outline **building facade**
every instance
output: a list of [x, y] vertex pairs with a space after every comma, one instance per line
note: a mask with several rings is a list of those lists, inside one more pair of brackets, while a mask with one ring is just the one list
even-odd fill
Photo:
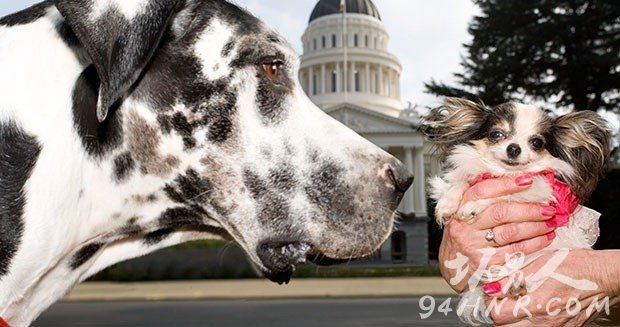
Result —
[[418, 129], [419, 118], [413, 108], [404, 108], [401, 101], [400, 78], [403, 69], [398, 58], [388, 51], [389, 37], [376, 6], [371, 0], [319, 0], [311, 14], [309, 24], [302, 37], [303, 49], [299, 77], [304, 89], [313, 102], [330, 115], [372, 142], [400, 159], [416, 177], [413, 186], [405, 195], [399, 209], [402, 215], [392, 236], [373, 257], [373, 263], [389, 264], [396, 263], [419, 265], [428, 263], [428, 219], [426, 188], [426, 176], [439, 173], [439, 167]]

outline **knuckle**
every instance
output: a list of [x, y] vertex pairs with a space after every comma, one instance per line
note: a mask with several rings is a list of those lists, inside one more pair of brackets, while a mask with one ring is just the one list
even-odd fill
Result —
[[507, 204], [505, 203], [500, 202], [500, 203], [495, 204], [490, 212], [490, 217], [492, 221], [498, 224], [502, 224], [506, 222], [507, 221], [508, 211]]
[[511, 224], [504, 226], [500, 228], [500, 232], [498, 234], [499, 238], [498, 241], [500, 241], [502, 245], [503, 244], [508, 244], [514, 241], [517, 237], [519, 233], [519, 229], [518, 229], [517, 225]]
[[464, 234], [463, 229], [462, 223], [458, 220], [454, 220], [449, 223], [451, 224], [446, 225], [446, 231], [449, 237], [454, 240], [457, 241], [461, 240]]
[[471, 187], [468, 191], [464, 197], [463, 201], [473, 201], [478, 200], [484, 198], [485, 194], [483, 190], [479, 185], [474, 185], [476, 186]]

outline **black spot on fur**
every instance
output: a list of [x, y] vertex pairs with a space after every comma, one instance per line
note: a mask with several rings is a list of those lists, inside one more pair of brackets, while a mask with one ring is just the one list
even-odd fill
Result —
[[194, 169], [188, 169], [184, 175], [180, 175], [175, 179], [173, 183], [167, 185], [164, 189], [165, 192], [170, 199], [178, 203], [191, 204], [201, 204], [208, 203], [214, 189], [213, 184], [208, 179], [201, 177]]
[[196, 140], [193, 136], [194, 126], [188, 122], [187, 118], [180, 112], [176, 112], [173, 116], [170, 121], [173, 129], [179, 133], [183, 138], [184, 146], [185, 150], [194, 148], [196, 145]]
[[45, 16], [49, 7], [53, 6], [52, 1], [44, 1], [28, 8], [13, 14], [0, 18], [0, 25], [8, 26], [23, 25], [31, 23]]
[[255, 200], [258, 200], [268, 192], [268, 188], [267, 185], [260, 177], [250, 170], [245, 169], [244, 174], [244, 183], [246, 187], [250, 192], [250, 193]]
[[182, 114], [182, 113], [179, 112], [175, 113], [171, 120], [172, 126], [181, 136], [186, 137], [191, 137], [193, 133], [193, 126], [188, 122], [186, 117]]
[[[292, 179], [294, 179], [290, 172], [285, 169], [278, 171], [274, 170], [270, 175], [268, 180], [262, 180], [257, 174], [247, 169], [244, 172], [244, 183], [253, 198], [257, 202], [258, 218], [259, 222], [266, 224], [270, 224], [277, 223], [279, 226], [290, 225], [292, 222], [288, 200], [285, 196], [286, 193], [280, 193], [274, 190], [283, 191], [292, 189]], [[270, 184], [277, 187], [275, 189], [270, 188]]]
[[143, 234], [144, 233], [144, 229], [138, 223], [137, 225], [138, 217], [132, 217], [127, 221], [126, 225], [121, 228], [118, 232], [120, 234], [127, 237], [132, 237]]
[[172, 118], [164, 114], [160, 114], [157, 118], [158, 124], [160, 125], [162, 132], [167, 135], [171, 133], [172, 129]]
[[291, 225], [293, 221], [291, 218], [290, 207], [287, 198], [280, 194], [277, 194], [273, 192], [268, 192], [259, 202], [258, 221], [264, 224], [277, 223], [281, 226], [284, 225]]
[[114, 159], [114, 176], [116, 181], [119, 182], [125, 181], [131, 174], [135, 168], [135, 162], [129, 152], [125, 152]]
[[171, 235], [172, 234], [174, 230], [169, 228], [164, 228], [166, 229], [161, 229], [150, 233], [145, 236], [144, 240], [144, 244], [150, 246], [155, 245], [161, 242]]
[[195, 225], [197, 226], [205, 224], [203, 218], [207, 216], [206, 212], [199, 206], [189, 206], [187, 207], [179, 207], [167, 209], [159, 218], [159, 222], [162, 227], [167, 228], [179, 227], [187, 225]]
[[325, 216], [332, 220], [344, 219], [347, 220], [354, 216], [355, 212], [353, 192], [348, 183], [343, 177], [343, 169], [335, 163], [331, 161], [325, 161], [317, 167], [312, 174], [310, 181], [305, 187], [305, 192], [309, 200], [320, 209]]
[[279, 190], [285, 192], [293, 190], [297, 183], [295, 176], [294, 170], [292, 166], [288, 164], [283, 164], [277, 168], [270, 170], [269, 177], [270, 182]]
[[56, 26], [56, 31], [61, 39], [70, 47], [76, 46], [80, 45], [79, 40], [73, 31], [70, 27], [66, 22], [62, 21], [63, 22], [59, 22]]
[[118, 111], [118, 102], [114, 107], [110, 109], [108, 116], [103, 123], [99, 123], [96, 114], [97, 100], [100, 81], [94, 66], [91, 65], [85, 69], [76, 82], [73, 92], [73, 112], [75, 124], [78, 133], [82, 140], [82, 143], [88, 153], [94, 156], [100, 156], [120, 145], [122, 138], [122, 128]]
[[276, 84], [261, 76], [257, 90], [256, 98], [261, 116], [262, 120], [265, 125], [276, 124], [286, 119], [286, 115], [288, 112], [283, 105], [290, 93], [290, 89]]
[[13, 257], [18, 249], [24, 229], [24, 224], [22, 218], [24, 206], [26, 201], [23, 190], [25, 184], [31, 174], [41, 150], [40, 146], [35, 138], [27, 134], [13, 122], [0, 122], [0, 277], [7, 273]]
[[235, 45], [234, 41], [228, 41], [224, 46], [221, 53], [222, 57], [228, 57], [233, 49]]
[[104, 246], [100, 243], [93, 243], [85, 246], [80, 249], [74, 256], [70, 264], [70, 266], [73, 270], [77, 269], [89, 260]]

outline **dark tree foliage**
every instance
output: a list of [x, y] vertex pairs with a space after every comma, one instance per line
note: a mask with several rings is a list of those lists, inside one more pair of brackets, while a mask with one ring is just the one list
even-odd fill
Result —
[[600, 181], [597, 188], [590, 198], [586, 205], [602, 214], [599, 222], [601, 233], [599, 238], [595, 246], [596, 249], [620, 249], [620, 237], [618, 236], [620, 232], [620, 224], [618, 224], [620, 217], [620, 191], [620, 170], [613, 170], [608, 172], [605, 178]]
[[620, 110], [620, 0], [531, 0], [525, 1], [503, 0], [473, 0], [481, 8], [481, 14], [473, 19], [468, 30], [474, 40], [465, 46], [468, 54], [462, 59], [463, 74], [455, 74], [458, 86], [450, 86], [434, 80], [426, 84], [427, 92], [442, 96], [458, 96], [476, 100], [480, 99], [486, 103], [496, 104], [512, 100], [539, 100], [552, 105], [579, 110], [595, 110], [599, 109]]

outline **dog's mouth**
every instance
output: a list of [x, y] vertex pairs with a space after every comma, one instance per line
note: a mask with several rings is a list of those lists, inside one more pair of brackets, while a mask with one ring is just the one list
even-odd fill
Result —
[[257, 253], [261, 261], [266, 270], [263, 270], [263, 275], [270, 280], [279, 284], [288, 284], [297, 265], [309, 262], [323, 266], [332, 265], [347, 262], [356, 258], [344, 259], [339, 259], [331, 258], [325, 255], [310, 243], [304, 242], [283, 242], [265, 242], [258, 246]]
[[521, 167], [526, 166], [530, 163], [528, 162], [523, 163], [515, 160], [502, 160], [503, 163], [508, 166], [513, 167]]

